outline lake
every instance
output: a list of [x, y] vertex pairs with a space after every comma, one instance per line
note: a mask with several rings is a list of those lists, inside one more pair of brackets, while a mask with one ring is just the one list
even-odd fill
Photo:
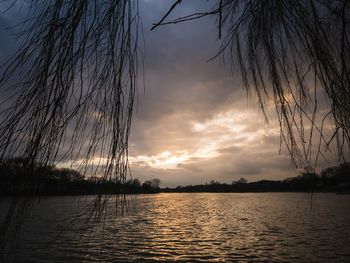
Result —
[[[26, 221], [15, 243], [6, 253], [5, 262], [141, 262], [162, 261], [166, 262], [179, 261], [185, 262], [202, 261], [244, 261], [307, 262], [350, 262], [350, 195], [323, 194], [317, 193], [313, 195], [305, 193], [200, 193], [164, 194], [128, 196], [128, 211], [123, 215], [115, 213], [115, 202], [111, 200], [101, 223], [83, 230], [77, 228], [83, 223], [73, 223], [66, 219], [76, 214], [91, 197], [50, 197], [42, 198]], [[0, 203], [3, 211], [7, 201], [3, 198]]]

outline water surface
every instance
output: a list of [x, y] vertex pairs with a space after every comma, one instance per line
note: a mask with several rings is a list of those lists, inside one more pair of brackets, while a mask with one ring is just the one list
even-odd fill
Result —
[[350, 195], [314, 194], [312, 200], [310, 194], [298, 193], [256, 193], [248, 194], [224, 193], [182, 193], [178, 194], [134, 195], [129, 203], [126, 215], [115, 214], [115, 205], [113, 201], [109, 204], [103, 223], [84, 231], [76, 230], [77, 226], [65, 220], [76, 213], [82, 207], [84, 198], [78, 197], [51, 197], [42, 199], [26, 223], [15, 245], [15, 249], [11, 250], [6, 257], [6, 262], [97, 262], [184, 261], [227, 261], [326, 262], [350, 262]]

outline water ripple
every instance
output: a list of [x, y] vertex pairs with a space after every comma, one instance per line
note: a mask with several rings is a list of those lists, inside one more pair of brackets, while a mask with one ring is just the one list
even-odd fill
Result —
[[306, 194], [280, 193], [282, 194], [262, 193], [260, 194], [175, 194], [141, 195], [133, 197], [132, 206], [126, 216], [117, 215], [112, 211], [115, 204], [111, 203], [103, 225], [98, 225], [86, 231], [76, 231], [68, 227], [63, 219], [73, 214], [78, 206], [78, 197], [55, 197], [43, 199], [21, 235], [14, 253], [9, 251], [5, 262], [152, 262], [156, 261], [167, 262], [224, 262], [231, 261], [272, 262], [328, 262], [332, 261], [350, 262], [350, 196], [339, 196], [332, 194], [315, 194], [312, 209], [310, 207], [310, 195]]

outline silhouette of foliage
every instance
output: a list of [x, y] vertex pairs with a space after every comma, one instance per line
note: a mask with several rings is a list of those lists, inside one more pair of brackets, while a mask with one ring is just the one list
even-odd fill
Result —
[[83, 175], [73, 169], [61, 168], [57, 168], [53, 166], [47, 166], [36, 162], [34, 168], [34, 174], [29, 175], [22, 171], [23, 164], [26, 160], [19, 158], [2, 160], [0, 167], [0, 174], [2, 175], [0, 179], [0, 195], [4, 196], [42, 195], [86, 195], [91, 194], [96, 195], [101, 194], [101, 189], [103, 189], [103, 195], [119, 194], [155, 193], [159, 192], [159, 184], [155, 185], [152, 181], [160, 182], [160, 179], [153, 179], [144, 183], [150, 187], [141, 187], [141, 182], [137, 179], [128, 180], [127, 182], [108, 180], [98, 177], [90, 177], [85, 179]]
[[[173, 4], [161, 19], [153, 25], [152, 30], [160, 26], [195, 20], [204, 17], [212, 16], [216, 18], [218, 30], [218, 36], [222, 44], [218, 53], [214, 58], [222, 54], [234, 65], [240, 67], [243, 82], [248, 94], [255, 94], [267, 120], [267, 109], [273, 104], [279, 119], [281, 140], [287, 148], [294, 162], [302, 167], [312, 164], [312, 153], [313, 135], [318, 133], [319, 148], [314, 157], [315, 164], [323, 150], [329, 150], [330, 145], [334, 140], [337, 147], [339, 159], [343, 161], [349, 152], [350, 134], [350, 55], [348, 51], [350, 47], [349, 35], [350, 31], [350, 0], [311, 0], [307, 1], [303, 0], [290, 1], [286, 0], [226, 0], [214, 1], [214, 7], [210, 10], [203, 12], [196, 12], [171, 20], [167, 19], [177, 6], [181, 4], [181, 0], [174, 0]], [[319, 99], [325, 97], [329, 110], [320, 115], [321, 120], [317, 122], [317, 113], [319, 113]], [[325, 126], [331, 125], [333, 131], [329, 137], [325, 137]]]
[[[117, 1], [113, 0], [90, 0], [74, 1], [51, 0], [47, 1], [24, 1], [25, 9], [28, 12], [24, 20], [16, 26], [23, 41], [16, 53], [1, 67], [0, 86], [5, 87], [13, 94], [2, 103], [6, 106], [0, 113], [0, 162], [20, 155], [24, 160], [22, 170], [29, 179], [38, 175], [36, 164], [40, 163], [44, 166], [50, 166], [61, 161], [76, 161], [83, 173], [93, 175], [98, 173], [105, 182], [114, 179], [125, 183], [128, 170], [128, 143], [138, 70], [138, 35], [139, 25], [138, 2], [130, 0]], [[1, 241], [6, 241], [9, 232], [19, 226], [33, 204], [33, 199], [20, 199], [15, 197], [11, 202], [7, 218], [0, 229]], [[98, 197], [91, 207], [104, 204], [108, 197]], [[101, 218], [102, 209], [93, 209], [92, 218]], [[15, 7], [18, 1], [12, 1], [11, 7]], [[15, 226], [9, 228], [10, 223]]]
[[29, 1], [27, 18], [18, 25], [24, 28], [20, 34], [24, 39], [23, 44], [12, 58], [3, 65], [0, 77], [0, 86], [7, 85], [15, 94], [15, 100], [9, 100], [12, 104], [0, 113], [0, 159], [22, 156], [25, 160], [28, 172], [38, 162], [50, 165], [64, 160], [73, 161], [79, 160], [84, 172], [89, 169], [91, 174], [98, 172], [106, 179], [111, 178], [125, 180], [128, 168], [127, 157], [128, 138], [135, 92], [135, 78], [137, 74], [138, 32], [139, 22], [137, 1], [94, 0], [72, 1]]
[[237, 181], [233, 181], [232, 184], [227, 184], [212, 180], [207, 184], [183, 186], [178, 186], [175, 188], [168, 188], [162, 189], [162, 192], [305, 192], [324, 191], [344, 193], [350, 193], [350, 163], [345, 163], [338, 166], [326, 168], [319, 175], [315, 173], [313, 168], [307, 166], [298, 176], [275, 181], [271, 180], [262, 180], [248, 183], [248, 182], [245, 178], [241, 178]]
[[151, 179], [151, 187], [155, 189], [159, 189], [160, 187], [161, 182], [160, 179], [156, 178], [152, 178], [154, 179]]

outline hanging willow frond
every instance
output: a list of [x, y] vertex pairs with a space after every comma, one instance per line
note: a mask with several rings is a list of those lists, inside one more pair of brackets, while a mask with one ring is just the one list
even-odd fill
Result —
[[[128, 143], [136, 86], [136, 79], [138, 68], [138, 36], [139, 24], [138, 1], [128, 0], [81, 0], [77, 1], [49, 0], [47, 1], [23, 1], [23, 9], [28, 11], [27, 18], [16, 27], [22, 28], [19, 34], [23, 41], [17, 52], [1, 67], [0, 86], [8, 89], [12, 96], [1, 105], [7, 105], [0, 114], [0, 162], [19, 156], [24, 161], [23, 174], [34, 175], [36, 164], [47, 165], [75, 162], [85, 173], [96, 174], [104, 180], [125, 181], [128, 171]], [[31, 199], [13, 198], [4, 224], [0, 226], [0, 245], [4, 245], [10, 234], [16, 231], [32, 203]], [[98, 197], [93, 204], [104, 204], [109, 197]], [[95, 218], [100, 218], [101, 209], [94, 209]]]
[[[266, 109], [273, 103], [279, 119], [282, 140], [287, 148], [293, 161], [300, 165], [310, 164], [312, 152], [313, 135], [318, 132], [319, 142], [323, 147], [319, 146], [314, 159], [316, 163], [320, 153], [329, 150], [329, 146], [334, 140], [337, 147], [339, 159], [343, 158], [349, 153], [350, 133], [350, 45], [349, 39], [350, 29], [350, 1], [346, 0], [223, 0], [214, 2], [214, 8], [205, 12], [194, 13], [168, 21], [169, 11], [159, 22], [154, 24], [152, 30], [159, 26], [179, 23], [210, 16], [215, 17], [218, 24], [218, 30], [222, 45], [218, 53], [214, 58], [222, 54], [229, 57], [233, 65], [238, 65], [246, 90], [255, 94], [266, 117]], [[323, 114], [323, 120], [316, 121], [320, 98], [323, 94], [329, 106], [329, 111]], [[331, 123], [333, 133], [327, 137], [330, 132], [324, 130], [325, 123]], [[179, 5], [181, 1], [174, 1], [174, 5]], [[171, 5], [171, 11], [176, 8]]]
[[127, 156], [128, 139], [135, 93], [135, 79], [137, 72], [137, 43], [139, 18], [137, 8], [137, 1], [93, 0], [69, 1], [30, 1], [28, 18], [24, 21], [25, 29], [22, 33], [25, 38], [21, 47], [14, 56], [3, 66], [0, 81], [1, 86], [14, 80], [15, 84], [10, 87], [17, 95], [15, 101], [1, 113], [0, 140], [1, 159], [20, 156], [28, 161], [28, 168], [33, 167], [35, 162], [51, 164], [61, 161], [77, 160], [92, 171], [97, 171], [99, 166], [105, 179], [125, 180], [128, 167]]

